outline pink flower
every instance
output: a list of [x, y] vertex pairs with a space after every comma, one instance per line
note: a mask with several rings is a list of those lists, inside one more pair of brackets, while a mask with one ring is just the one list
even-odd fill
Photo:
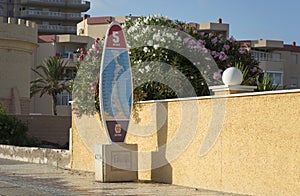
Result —
[[83, 61], [84, 59], [84, 55], [82, 53], [79, 57], [79, 61]]
[[214, 45], [217, 43], [218, 39], [216, 36], [215, 38], [211, 40], [211, 43]]
[[230, 46], [226, 44], [223, 46], [224, 51], [225, 50], [226, 51], [230, 49]]
[[215, 51], [214, 56], [213, 54], [214, 58], [215, 58], [219, 57], [220, 53]]
[[205, 41], [200, 39], [201, 40], [199, 40], [196, 42], [202, 46], [206, 45], [206, 42]]
[[210, 50], [206, 49], [208, 48], [202, 48], [201, 51], [206, 54], [211, 52], [210, 51]]
[[252, 73], [256, 73], [258, 71], [257, 67], [253, 67], [253, 69], [251, 69]]
[[221, 53], [220, 51], [219, 60], [224, 61], [228, 59], [228, 56], [222, 51]]
[[92, 49], [89, 49], [87, 52], [88, 55], [91, 56], [92, 56]]
[[80, 48], [80, 53], [82, 54], [86, 53], [85, 52], [83, 48]]
[[216, 80], [218, 80], [222, 78], [222, 74], [221, 76], [222, 70], [219, 69], [217, 73], [216, 71], [213, 75], [213, 79]]
[[96, 87], [96, 86], [95, 82], [91, 82], [89, 85], [89, 90], [91, 91], [95, 91]]
[[191, 38], [187, 37], [183, 39], [184, 43], [188, 43]]
[[93, 44], [92, 47], [96, 52], [98, 52], [100, 48], [99, 48], [98, 44]]
[[246, 52], [247, 51], [243, 48], [239, 48], [239, 53], [241, 54], [245, 54]]

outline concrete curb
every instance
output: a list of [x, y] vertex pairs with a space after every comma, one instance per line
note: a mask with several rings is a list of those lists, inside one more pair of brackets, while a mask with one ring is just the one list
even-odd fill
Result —
[[68, 150], [54, 149], [45, 148], [33, 147], [22, 147], [7, 145], [0, 145], [0, 158], [14, 160], [32, 163], [45, 164], [49, 165], [66, 169], [70, 169], [70, 151]]

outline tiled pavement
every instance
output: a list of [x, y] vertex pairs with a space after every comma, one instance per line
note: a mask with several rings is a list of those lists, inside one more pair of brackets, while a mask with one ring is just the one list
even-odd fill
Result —
[[0, 159], [0, 195], [10, 196], [23, 195], [28, 195], [32, 196], [39, 195], [102, 195], [106, 196], [113, 195], [165, 195], [163, 196], [172, 195], [190, 195], [217, 196], [221, 195], [232, 196], [237, 194], [224, 193], [206, 190], [201, 190], [173, 185], [154, 183], [141, 183], [136, 182], [128, 183], [103, 183], [95, 182], [93, 173], [85, 172], [81, 172], [56, 168], [45, 165], [24, 163], [10, 160]]

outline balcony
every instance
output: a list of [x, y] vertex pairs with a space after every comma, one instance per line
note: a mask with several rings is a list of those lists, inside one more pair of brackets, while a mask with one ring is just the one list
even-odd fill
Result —
[[21, 0], [20, 3], [21, 5], [28, 6], [47, 7], [52, 7], [68, 9], [75, 9], [81, 12], [85, 12], [89, 10], [90, 8], [90, 3], [89, 1], [77, 0]]
[[64, 16], [65, 14], [65, 19], [69, 21], [78, 21], [78, 22], [82, 20], [83, 17], [82, 16], [80, 13], [65, 13]]
[[262, 40], [256, 40], [251, 42], [251, 47], [255, 48], [272, 49], [283, 48], [283, 41], [270, 40], [266, 40], [260, 39]]
[[77, 27], [75, 26], [68, 26], [56, 25], [52, 25], [40, 24], [39, 26], [38, 24], [38, 29], [39, 33], [48, 34], [54, 34], [52, 33], [59, 34], [76, 34]]
[[50, 7], [62, 7], [66, 6], [66, 4], [65, 0], [21, 0], [20, 3], [21, 5], [28, 6], [33, 6]]
[[61, 12], [52, 12], [48, 11], [34, 10], [25, 10], [21, 11], [21, 16], [22, 18], [31, 19], [38, 19], [55, 20], [64, 20], [65, 18], [65, 14]]
[[61, 20], [74, 21], [74, 22], [83, 20], [82, 19], [82, 17], [80, 13], [73, 13], [55, 12], [50, 11], [34, 10], [25, 10], [21, 11], [21, 17], [27, 19], [35, 19], [54, 20]]
[[90, 3], [89, 1], [77, 0], [68, 0], [66, 6], [69, 8], [75, 9], [79, 9], [82, 11], [80, 12], [85, 12], [89, 10], [90, 8]]

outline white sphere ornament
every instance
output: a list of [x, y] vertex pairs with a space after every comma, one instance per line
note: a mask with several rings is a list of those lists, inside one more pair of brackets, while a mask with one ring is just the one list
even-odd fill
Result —
[[234, 67], [229, 67], [231, 68], [227, 68], [223, 73], [222, 78], [223, 83], [228, 86], [231, 85], [240, 85], [242, 83], [243, 79], [243, 75], [242, 73], [238, 68]]

